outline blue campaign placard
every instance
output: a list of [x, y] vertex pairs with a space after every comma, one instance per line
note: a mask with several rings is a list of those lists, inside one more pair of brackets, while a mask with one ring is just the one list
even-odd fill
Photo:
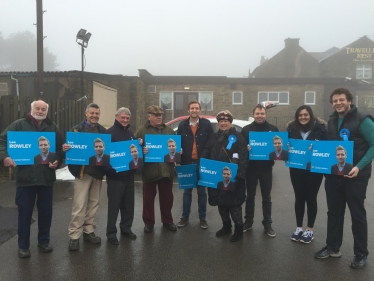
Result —
[[314, 141], [313, 146], [311, 160], [311, 172], [340, 175], [346, 175], [350, 172], [353, 167], [353, 141]]
[[144, 155], [145, 162], [169, 162], [181, 163], [181, 156], [180, 152], [181, 146], [181, 135], [167, 135], [145, 134], [145, 145], [148, 149], [148, 153]]
[[118, 172], [120, 172], [135, 169], [142, 168], [144, 163], [143, 159], [142, 148], [139, 143], [139, 140], [128, 140], [130, 141], [113, 142], [111, 143], [110, 152], [110, 163], [113, 168]]
[[249, 160], [288, 160], [288, 149], [287, 145], [288, 141], [288, 132], [249, 132], [249, 138], [248, 138], [251, 149], [249, 152]]
[[196, 166], [196, 164], [189, 164], [191, 165], [176, 166], [179, 189], [188, 189], [195, 188], [197, 183]]
[[[17, 165], [24, 165], [43, 164], [38, 160], [42, 159], [41, 154], [47, 155], [47, 162], [53, 163], [56, 159], [56, 136], [55, 132], [28, 132], [12, 131], [8, 131], [7, 136], [7, 146], [9, 155]], [[39, 147], [39, 143], [42, 144], [46, 143], [46, 147], [42, 146]]]
[[288, 153], [288, 159], [285, 163], [285, 166], [293, 168], [303, 169], [310, 170], [311, 159], [312, 149], [312, 145], [313, 141], [297, 139], [288, 139], [289, 146]]
[[217, 161], [201, 158], [200, 163], [199, 172], [200, 178], [198, 182], [199, 185], [206, 186], [212, 188], [217, 188], [218, 184], [223, 182], [224, 178], [223, 173], [223, 169], [227, 167], [231, 171], [230, 182], [235, 182], [235, 178], [237, 173], [238, 165], [236, 164], [225, 162]]
[[66, 153], [65, 164], [85, 165], [96, 166], [106, 166], [110, 165], [110, 158], [111, 136], [110, 134], [81, 133], [73, 132], [67, 132], [66, 136], [67, 142], [71, 147]]

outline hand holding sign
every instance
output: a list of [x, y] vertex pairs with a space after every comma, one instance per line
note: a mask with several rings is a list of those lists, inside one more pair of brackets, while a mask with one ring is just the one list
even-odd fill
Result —
[[5, 158], [4, 158], [3, 162], [5, 167], [11, 167], [15, 168], [16, 166], [15, 162], [11, 159], [13, 158], [7, 157]]

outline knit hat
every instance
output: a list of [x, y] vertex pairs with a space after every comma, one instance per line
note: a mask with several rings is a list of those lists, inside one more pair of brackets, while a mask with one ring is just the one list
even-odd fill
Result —
[[233, 116], [230, 111], [226, 110], [222, 110], [224, 111], [220, 111], [216, 116], [217, 121], [219, 122], [221, 120], [228, 120], [231, 124], [233, 120]]

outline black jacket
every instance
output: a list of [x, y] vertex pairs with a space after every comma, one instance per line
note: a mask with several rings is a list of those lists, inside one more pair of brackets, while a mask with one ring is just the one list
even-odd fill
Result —
[[[233, 126], [225, 135], [221, 130], [211, 135], [200, 156], [202, 158], [225, 162], [238, 163], [238, 169], [235, 181], [235, 192], [218, 189], [208, 188], [209, 204], [213, 206], [218, 205], [222, 205], [230, 207], [235, 206], [241, 206], [244, 202], [246, 197], [245, 194], [245, 180], [248, 154], [245, 140], [241, 134], [236, 131]], [[237, 141], [233, 143], [230, 149], [226, 148], [229, 142], [227, 138], [231, 135], [236, 135]], [[239, 155], [239, 159], [238, 159], [232, 157], [235, 152]]]
[[[341, 124], [340, 128], [338, 128], [338, 122], [339, 116], [336, 111], [329, 117], [331, 117], [328, 122], [328, 139], [333, 140], [344, 140], [340, 135], [340, 130], [343, 128], [349, 129], [350, 133], [348, 140], [354, 141], [353, 166], [356, 166], [357, 164], [363, 157], [369, 149], [369, 145], [359, 130], [361, 122], [367, 117], [374, 121], [373, 117], [370, 115], [366, 115], [359, 112], [358, 111], [356, 106], [352, 104], [349, 112], [345, 115]], [[367, 165], [362, 169], [358, 172], [357, 178], [370, 178], [371, 174], [372, 167], [371, 163]]]
[[[278, 132], [279, 130], [277, 127], [265, 121], [264, 123], [259, 124], [255, 122], [250, 123], [252, 124], [247, 125], [242, 129], [241, 133], [244, 138], [246, 142], [246, 146], [249, 142], [248, 141], [248, 135], [250, 131], [261, 132]], [[274, 164], [274, 160], [249, 160], [248, 163], [248, 170], [265, 171], [271, 170]]]
[[[114, 124], [114, 125], [107, 130], [107, 133], [111, 134], [111, 138], [112, 142], [126, 141], [135, 139], [133, 132], [129, 129], [130, 125], [124, 127], [116, 120], [115, 119]], [[108, 179], [119, 180], [133, 180], [134, 176], [135, 170], [134, 170], [125, 171], [117, 173], [112, 167], [107, 171], [106, 175]], [[132, 161], [129, 163], [133, 163]]]
[[[179, 123], [177, 134], [181, 136], [181, 147], [183, 150], [181, 157], [181, 165], [191, 164], [192, 157], [192, 153], [194, 138], [192, 131], [190, 127], [190, 120], [189, 118]], [[198, 126], [195, 137], [196, 141], [197, 150], [199, 158], [209, 138], [213, 133], [212, 125], [211, 125], [210, 121], [204, 118], [199, 118]]]
[[[328, 139], [327, 130], [327, 126], [326, 128], [327, 123], [323, 120], [317, 117], [314, 125], [310, 133], [307, 138], [307, 140], [326, 140]], [[286, 125], [286, 129], [288, 133], [288, 138], [297, 139], [302, 139], [302, 137], [299, 130], [296, 129], [295, 124], [295, 120], [292, 120]]]
[[[72, 164], [68, 165], [68, 167], [69, 170], [72, 175], [77, 178], [81, 178], [81, 172], [84, 172], [84, 166], [78, 165], [73, 165]], [[86, 121], [82, 121], [82, 122], [73, 127], [70, 131], [73, 132], [85, 132], [84, 129], [85, 124], [83, 123]], [[98, 133], [106, 133], [107, 131], [104, 127], [99, 124], [97, 124], [98, 128]], [[106, 169], [108, 168], [103, 166], [102, 169]]]

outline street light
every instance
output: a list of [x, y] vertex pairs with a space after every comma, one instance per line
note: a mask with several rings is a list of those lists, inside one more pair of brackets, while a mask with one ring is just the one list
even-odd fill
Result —
[[84, 49], [87, 48], [88, 44], [88, 42], [92, 34], [88, 32], [84, 29], [80, 29], [77, 34], [76, 38], [76, 42], [81, 46], [81, 62], [82, 66], [81, 79], [82, 97], [84, 94], [84, 82], [83, 78], [84, 68]]

